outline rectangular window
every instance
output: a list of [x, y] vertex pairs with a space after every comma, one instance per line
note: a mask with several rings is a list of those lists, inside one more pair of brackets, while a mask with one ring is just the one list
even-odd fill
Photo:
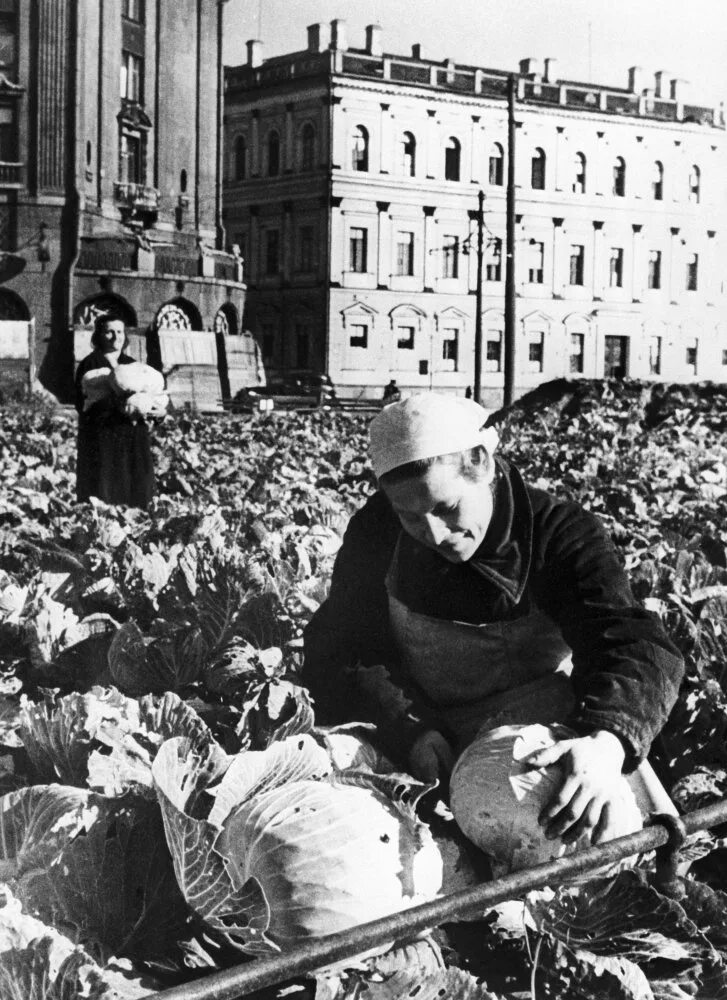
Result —
[[298, 267], [299, 271], [308, 273], [315, 270], [313, 258], [314, 237], [312, 226], [302, 226], [299, 230], [299, 244]]
[[489, 161], [488, 179], [490, 185], [499, 186], [503, 186], [504, 172], [504, 157], [501, 150], [497, 149], [490, 154]]
[[649, 252], [647, 284], [649, 289], [661, 289], [661, 278], [662, 256], [661, 251], [653, 250]]
[[273, 326], [270, 324], [264, 324], [262, 327], [262, 340], [261, 347], [262, 357], [264, 362], [270, 362], [273, 360], [275, 339]]
[[414, 272], [414, 232], [399, 231], [397, 235], [397, 247], [396, 270], [397, 276], [413, 276]]
[[349, 343], [351, 348], [361, 348], [366, 349], [368, 346], [368, 326], [365, 324], [353, 324], [351, 328]]
[[143, 184], [142, 151], [142, 140], [140, 134], [122, 130], [120, 137], [120, 148], [119, 179], [121, 183], [130, 184]]
[[570, 337], [570, 372], [576, 374], [582, 374], [584, 371], [584, 355], [585, 335], [582, 333], [572, 333]]
[[485, 355], [485, 370], [489, 372], [501, 372], [502, 338], [500, 330], [488, 330], [487, 335]]
[[649, 373], [653, 375], [661, 375], [661, 370], [662, 337], [657, 336], [652, 336], [649, 341]]
[[126, 19], [141, 23], [144, 19], [144, 0], [123, 0], [123, 15]]
[[531, 372], [543, 372], [543, 345], [544, 335], [541, 331], [535, 333], [531, 333], [529, 341], [528, 360], [528, 370]]
[[529, 249], [529, 255], [530, 265], [528, 271], [528, 282], [536, 284], [542, 284], [544, 272], [544, 244], [541, 242], [531, 241]]
[[459, 251], [459, 237], [454, 235], [444, 235], [442, 277], [454, 279], [458, 278]]
[[274, 275], [279, 273], [279, 232], [276, 228], [266, 231], [265, 256], [265, 273], [268, 275]]
[[296, 366], [302, 368], [307, 367], [309, 362], [310, 334], [309, 326], [306, 324], [296, 324]]
[[454, 327], [443, 331], [442, 353], [443, 369], [449, 371], [457, 371], [458, 359], [458, 330]]
[[143, 61], [139, 56], [123, 50], [122, 54], [120, 74], [120, 97], [137, 103], [143, 103]]
[[397, 346], [399, 349], [410, 350], [414, 350], [415, 331], [415, 327], [405, 326], [399, 326], [397, 329]]
[[696, 291], [698, 287], [698, 254], [694, 253], [695, 254], [688, 255], [686, 267], [686, 290], [691, 291]]
[[486, 268], [486, 281], [501, 281], [501, 275], [502, 245], [502, 239], [495, 238], [488, 241], [487, 249]]
[[428, 360], [420, 360], [418, 365], [419, 375], [425, 375], [429, 374], [429, 364]]
[[7, 106], [0, 106], [0, 162], [7, 163], [17, 163], [19, 158], [18, 153], [18, 140], [14, 109]]
[[571, 245], [570, 252], [570, 285], [581, 286], [584, 284], [584, 262], [585, 254], [583, 245]]
[[0, 11], [0, 67], [8, 72], [10, 76], [15, 76], [15, 66], [17, 55], [17, 49], [15, 15], [11, 10], [10, 12]]
[[623, 281], [623, 248], [614, 247], [610, 249], [609, 270], [609, 283], [610, 287], [622, 287]]
[[349, 251], [349, 270], [353, 272], [364, 273], [367, 271], [367, 239], [368, 231], [364, 228], [352, 228], [350, 232]]
[[686, 357], [685, 355], [686, 366], [691, 369], [691, 374], [696, 375], [697, 371], [698, 345], [697, 341], [695, 339], [694, 344], [686, 347]]

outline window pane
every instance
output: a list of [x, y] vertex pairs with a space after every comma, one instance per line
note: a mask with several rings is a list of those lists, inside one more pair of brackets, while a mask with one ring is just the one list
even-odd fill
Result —
[[368, 344], [368, 326], [363, 324], [354, 324], [351, 328], [351, 333], [349, 342], [351, 347], [360, 348], [367, 348]]
[[397, 247], [396, 274], [399, 276], [412, 276], [414, 273], [414, 232], [400, 232], [397, 235]]
[[611, 248], [609, 266], [609, 283], [611, 287], [622, 287], [623, 271], [623, 248]]
[[498, 237], [488, 241], [487, 250], [486, 277], [486, 281], [501, 281], [501, 275], [502, 241]]
[[457, 138], [451, 137], [445, 150], [445, 179], [452, 181], [460, 181], [460, 145]]
[[279, 269], [279, 234], [278, 230], [268, 230], [266, 234], [266, 273], [269, 275], [277, 274]]
[[572, 245], [570, 255], [570, 284], [575, 285], [582, 286], [584, 279], [583, 273], [584, 267], [584, 245]]
[[351, 147], [352, 163], [352, 170], [362, 172], [368, 171], [368, 134], [366, 130], [363, 126], [357, 126], [352, 133], [352, 143]]
[[690, 291], [696, 291], [698, 286], [698, 256], [696, 253], [688, 256], [687, 261], [686, 289]]
[[528, 269], [528, 282], [542, 285], [544, 277], [544, 245], [542, 242], [532, 241], [529, 247], [529, 255], [530, 265]]
[[352, 228], [350, 238], [350, 249], [349, 270], [355, 272], [364, 273], [367, 269], [367, 230], [363, 228]]
[[648, 270], [648, 278], [647, 283], [649, 289], [659, 289], [661, 286], [661, 251], [650, 251], [649, 255]]
[[444, 329], [443, 334], [442, 351], [443, 369], [456, 372], [458, 359], [458, 330], [456, 329]]
[[397, 329], [397, 345], [398, 349], [413, 350], [414, 348], [415, 328], [408, 326], [399, 326]]
[[444, 235], [443, 258], [443, 265], [442, 276], [445, 278], [458, 278], [459, 237], [455, 235]]
[[572, 333], [570, 339], [570, 372], [582, 374], [584, 370], [584, 351], [585, 335], [581, 333]]
[[497, 330], [488, 330], [487, 335], [485, 355], [485, 370], [491, 372], [499, 372], [501, 369], [501, 333]]

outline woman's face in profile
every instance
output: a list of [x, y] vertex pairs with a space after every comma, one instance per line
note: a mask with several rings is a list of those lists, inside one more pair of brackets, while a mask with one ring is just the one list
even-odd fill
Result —
[[117, 319], [107, 321], [98, 339], [100, 348], [105, 353], [109, 353], [123, 349], [125, 338], [125, 328], [122, 320]]

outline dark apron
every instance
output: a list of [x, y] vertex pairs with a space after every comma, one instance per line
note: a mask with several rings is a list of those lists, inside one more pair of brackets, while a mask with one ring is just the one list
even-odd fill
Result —
[[[472, 741], [480, 730], [489, 730], [501, 725], [517, 725], [562, 723], [575, 708], [575, 696], [570, 676], [572, 666], [570, 651], [557, 624], [536, 606], [520, 619], [479, 625], [442, 619], [411, 611], [396, 595], [400, 545], [398, 541], [386, 578], [391, 629], [403, 667], [445, 722], [460, 752]], [[652, 812], [677, 812], [666, 792], [646, 760], [627, 779], [645, 816]]]

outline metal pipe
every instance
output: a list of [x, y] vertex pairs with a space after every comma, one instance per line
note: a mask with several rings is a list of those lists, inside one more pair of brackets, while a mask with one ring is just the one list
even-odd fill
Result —
[[[660, 818], [653, 824], [640, 831], [544, 864], [486, 883], [338, 933], [306, 941], [283, 954], [254, 960], [235, 968], [212, 974], [202, 979], [147, 996], [165, 1000], [236, 1000], [252, 992], [313, 971], [362, 953], [372, 948], [380, 947], [469, 913], [484, 912], [486, 908], [545, 885], [557, 884], [565, 878], [668, 844], [673, 834]], [[727, 798], [683, 816], [681, 820], [687, 834], [727, 822]]]
[[506, 253], [504, 319], [504, 379], [503, 406], [511, 406], [514, 400], [517, 367], [516, 336], [515, 236], [516, 216], [516, 132], [515, 105], [517, 86], [517, 77], [511, 74], [508, 79], [508, 143], [507, 166], [506, 221]]

